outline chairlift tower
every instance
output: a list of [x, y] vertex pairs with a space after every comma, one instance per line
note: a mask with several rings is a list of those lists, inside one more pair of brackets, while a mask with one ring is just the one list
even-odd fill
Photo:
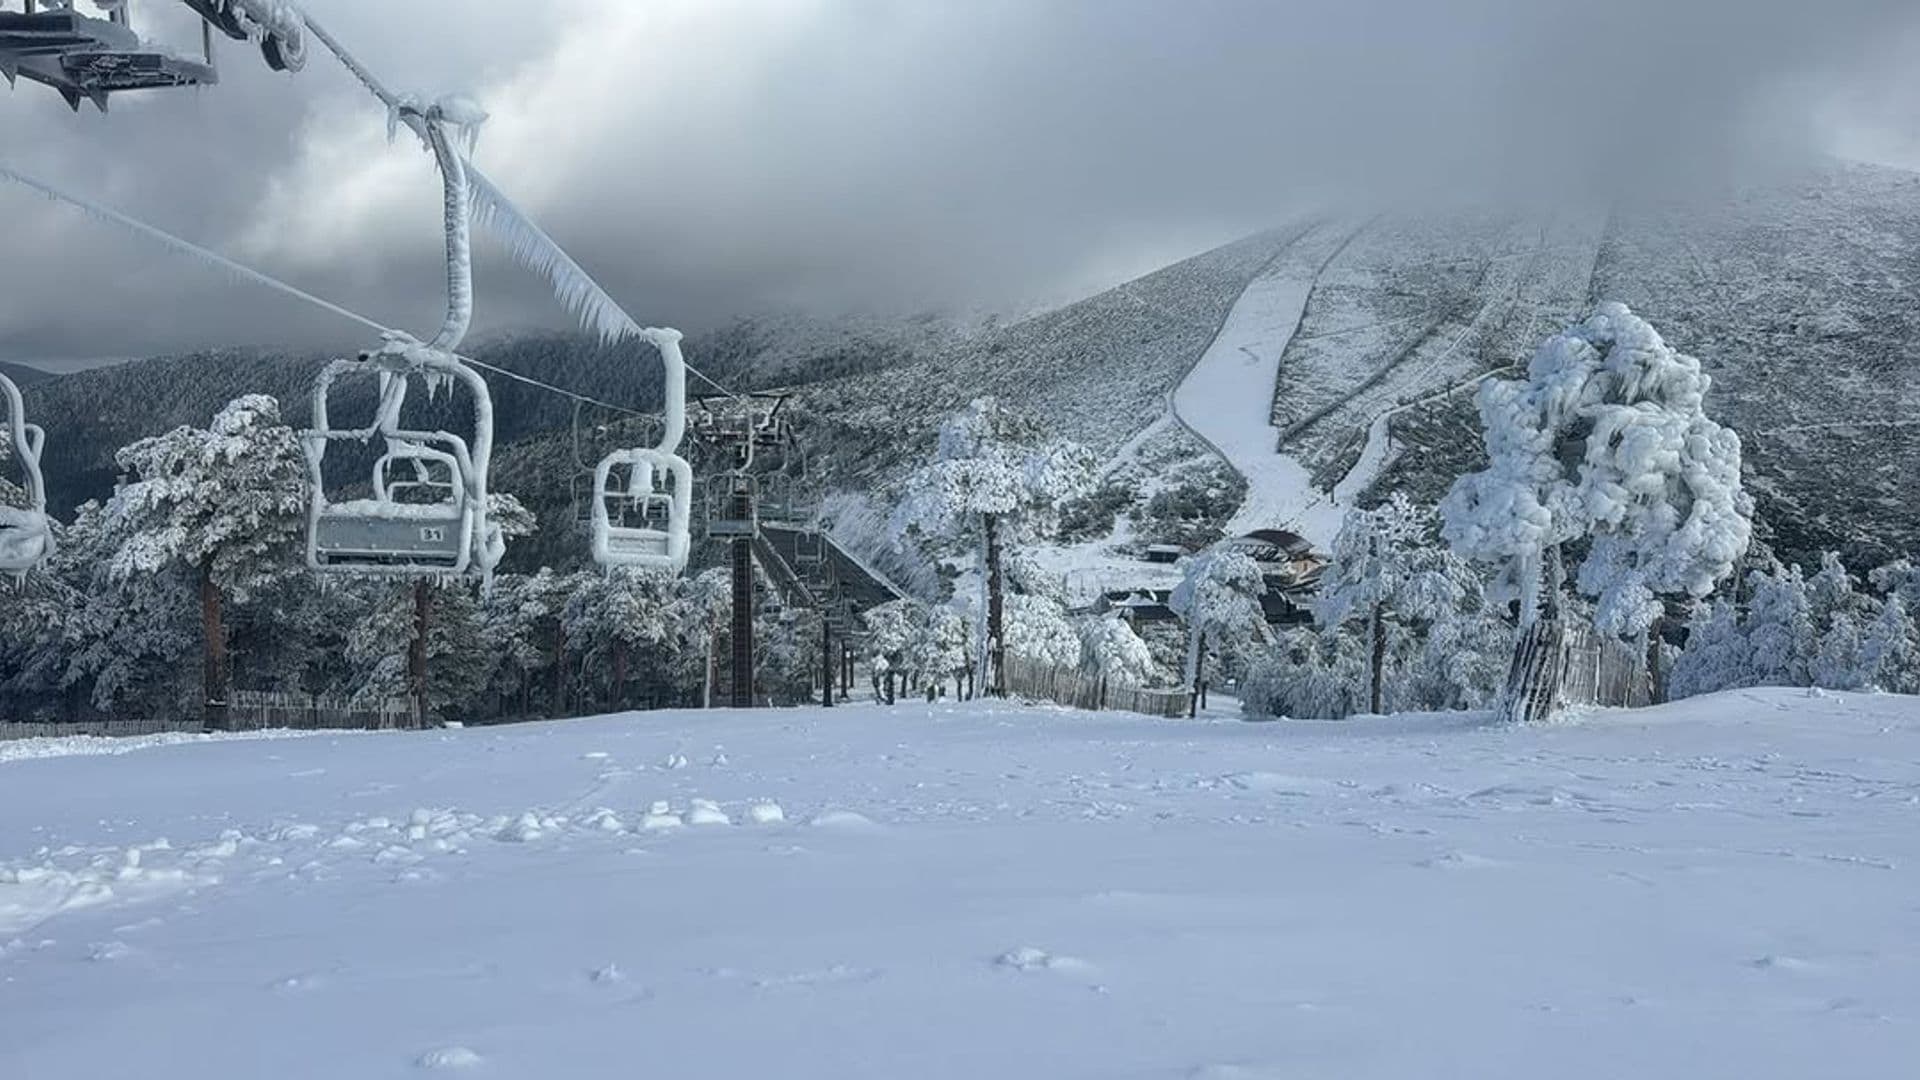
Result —
[[708, 480], [706, 507], [707, 532], [710, 537], [728, 542], [731, 577], [731, 684], [728, 702], [734, 708], [751, 708], [754, 704], [754, 648], [755, 544], [762, 539], [760, 517], [768, 502], [763, 497], [764, 466], [791, 453], [791, 431], [782, 412], [788, 396], [782, 392], [735, 395], [707, 395], [694, 399], [693, 432], [697, 440], [716, 451], [728, 468]]

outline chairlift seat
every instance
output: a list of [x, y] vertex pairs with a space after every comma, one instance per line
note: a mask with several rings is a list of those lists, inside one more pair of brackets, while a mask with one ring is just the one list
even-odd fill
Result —
[[0, 73], [22, 76], [56, 89], [76, 111], [83, 100], [92, 100], [104, 110], [108, 95], [125, 91], [217, 84], [219, 75], [212, 66], [151, 47], [125, 25], [64, 10], [30, 13], [0, 13]]
[[[608, 454], [595, 469], [591, 525], [593, 557], [603, 567], [653, 568], [676, 573], [684, 568], [690, 549], [692, 466], [676, 455], [649, 449], [627, 449]], [[613, 469], [625, 466], [630, 476], [671, 479], [668, 489], [635, 494], [629, 486], [615, 485]], [[623, 513], [616, 521], [614, 507], [639, 509], [640, 524], [631, 524]]]
[[353, 568], [370, 572], [416, 573], [424, 570], [456, 574], [465, 573], [472, 550], [473, 514], [463, 505], [446, 503], [414, 505], [371, 499], [329, 504], [314, 521], [314, 558], [316, 567], [335, 569]]
[[23, 574], [37, 566], [49, 553], [51, 546], [51, 527], [47, 515], [38, 511], [0, 506], [0, 573]]

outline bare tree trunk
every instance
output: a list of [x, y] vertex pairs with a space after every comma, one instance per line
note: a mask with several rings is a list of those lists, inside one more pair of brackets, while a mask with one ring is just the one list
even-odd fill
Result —
[[1371, 674], [1370, 701], [1370, 712], [1375, 715], [1383, 714], [1383, 697], [1384, 663], [1386, 651], [1386, 639], [1383, 607], [1377, 600], [1372, 609], [1370, 626], [1371, 640], [1370, 670]]
[[1192, 656], [1193, 680], [1190, 697], [1189, 719], [1197, 718], [1202, 699], [1205, 675], [1204, 668], [1205, 661], [1204, 634], [1196, 631]]
[[212, 575], [212, 561], [211, 557], [203, 562], [200, 571], [200, 591], [203, 638], [203, 724], [209, 730], [226, 730], [229, 720], [229, 683], [228, 654], [223, 615], [223, 595]]
[[431, 589], [425, 578], [415, 581], [413, 593], [414, 609], [412, 634], [408, 653], [409, 690], [412, 701], [415, 725], [422, 726], [426, 723], [428, 707], [427, 694], [428, 636], [431, 612]]
[[613, 647], [613, 704], [615, 709], [623, 711], [628, 707], [627, 689], [628, 645], [625, 639], [616, 637]]
[[833, 649], [833, 638], [830, 620], [823, 613], [821, 646], [822, 650], [822, 707], [832, 707], [834, 703], [834, 686], [837, 675], [836, 669], [838, 665]]
[[555, 645], [555, 673], [552, 691], [552, 712], [555, 719], [566, 715], [568, 671], [567, 637], [563, 621], [556, 620], [554, 641]]
[[1655, 619], [1647, 633], [1646, 654], [1650, 692], [1650, 704], [1664, 704], [1668, 699], [1667, 674], [1662, 668], [1662, 638], [1665, 622], [1664, 615]]

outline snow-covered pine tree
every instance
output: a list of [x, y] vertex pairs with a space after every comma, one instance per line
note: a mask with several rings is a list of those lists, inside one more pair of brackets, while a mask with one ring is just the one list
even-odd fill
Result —
[[968, 620], [951, 604], [927, 606], [910, 644], [907, 655], [908, 664], [934, 682], [943, 683], [950, 678], [954, 684], [954, 696], [957, 701], [964, 697], [968, 674], [972, 669]]
[[616, 570], [599, 577], [587, 576], [566, 603], [561, 615], [568, 643], [579, 663], [581, 695], [597, 697], [607, 709], [624, 709], [630, 706], [630, 683], [636, 670], [660, 670], [667, 666], [665, 654], [674, 643], [673, 611], [677, 577], [658, 571]]
[[1753, 571], [1748, 578], [1749, 601], [1744, 622], [1750, 662], [1748, 681], [1737, 685], [1772, 686], [1810, 686], [1815, 637], [1806, 580], [1799, 567], [1775, 567], [1771, 572]]
[[1086, 492], [1095, 481], [1095, 457], [1086, 449], [1067, 442], [1045, 443], [1038, 426], [991, 398], [980, 398], [948, 418], [941, 428], [934, 460], [908, 480], [905, 497], [893, 516], [896, 539], [912, 534], [977, 547], [983, 599], [977, 637], [978, 682], [991, 693], [1005, 693], [998, 671], [1005, 647], [1005, 549], [1030, 532], [1043, 529], [1061, 504]]
[[114, 529], [127, 537], [112, 559], [113, 572], [120, 578], [159, 574], [174, 566], [186, 566], [197, 576], [201, 610], [204, 696], [207, 720], [212, 727], [224, 724], [229, 678], [223, 604], [230, 598], [244, 604], [251, 592], [298, 568], [294, 554], [305, 522], [306, 472], [298, 435], [281, 421], [278, 401], [262, 394], [237, 398], [218, 413], [207, 430], [187, 426], [122, 448], [115, 460], [130, 478], [119, 485], [105, 510]]
[[1153, 685], [1159, 674], [1151, 649], [1126, 619], [1114, 614], [1082, 619], [1080, 623], [1084, 667], [1108, 681], [1142, 687]]
[[1265, 614], [1260, 602], [1266, 591], [1265, 575], [1257, 562], [1245, 553], [1216, 547], [1186, 560], [1182, 579], [1170, 596], [1169, 607], [1187, 623], [1188, 646], [1183, 679], [1198, 697], [1203, 676], [1203, 658], [1209, 641], [1236, 648], [1266, 635]]
[[[1369, 655], [1368, 706], [1373, 713], [1384, 711], [1389, 635], [1419, 631], [1416, 636], [1427, 639], [1426, 627], [1464, 615], [1470, 600], [1478, 608], [1481, 586], [1470, 565], [1438, 542], [1437, 522], [1432, 511], [1418, 507], [1398, 491], [1377, 508], [1350, 510], [1336, 539], [1314, 605], [1316, 620], [1327, 633], [1351, 624], [1365, 624]], [[1464, 635], [1454, 634], [1454, 646], [1468, 643]]]
[[1671, 696], [1679, 699], [1752, 684], [1754, 669], [1752, 649], [1746, 626], [1742, 626], [1738, 611], [1730, 600], [1722, 599], [1698, 604], [1689, 622], [1686, 645], [1672, 668], [1669, 686]]
[[875, 677], [875, 696], [891, 704], [897, 698], [896, 680], [912, 670], [911, 652], [918, 630], [926, 617], [922, 606], [909, 598], [876, 605], [861, 614], [867, 632], [864, 643], [864, 660]]
[[1897, 592], [1885, 597], [1879, 616], [1866, 630], [1860, 647], [1860, 657], [1865, 685], [1890, 693], [1920, 694], [1920, 632], [1901, 594]]
[[1519, 604], [1523, 652], [1543, 661], [1515, 674], [1525, 686], [1508, 690], [1509, 714], [1537, 719], [1557, 702], [1559, 637], [1544, 643], [1532, 628], [1561, 585], [1556, 568], [1563, 545], [1585, 539], [1588, 551], [1575, 576], [1580, 591], [1596, 599], [1596, 628], [1625, 638], [1645, 634], [1663, 614], [1662, 596], [1703, 598], [1734, 569], [1751, 541], [1752, 502], [1741, 487], [1739, 437], [1707, 416], [1703, 406], [1712, 382], [1696, 360], [1669, 348], [1652, 326], [1620, 304], [1603, 304], [1586, 321], [1544, 342], [1529, 362], [1526, 380], [1488, 380], [1477, 398], [1490, 462], [1488, 469], [1459, 479], [1443, 503], [1444, 535], [1458, 553], [1500, 566], [1500, 584]]

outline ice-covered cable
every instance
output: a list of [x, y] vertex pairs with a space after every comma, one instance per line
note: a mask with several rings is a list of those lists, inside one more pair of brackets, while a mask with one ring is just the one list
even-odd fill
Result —
[[[195, 259], [247, 283], [259, 285], [361, 325], [386, 338], [396, 332], [374, 320], [151, 225], [0, 165], [0, 178], [19, 184], [52, 199], [72, 206], [97, 220], [125, 228], [175, 252]], [[517, 382], [579, 402], [636, 418], [651, 419], [651, 414], [615, 404], [462, 355], [462, 361]]]
[[390, 332], [385, 326], [354, 312], [122, 213], [62, 190], [4, 165], [0, 165], [0, 178], [31, 189], [48, 198], [71, 206], [96, 220], [120, 226], [166, 247], [176, 253], [195, 259], [238, 279], [277, 291], [383, 334]]

